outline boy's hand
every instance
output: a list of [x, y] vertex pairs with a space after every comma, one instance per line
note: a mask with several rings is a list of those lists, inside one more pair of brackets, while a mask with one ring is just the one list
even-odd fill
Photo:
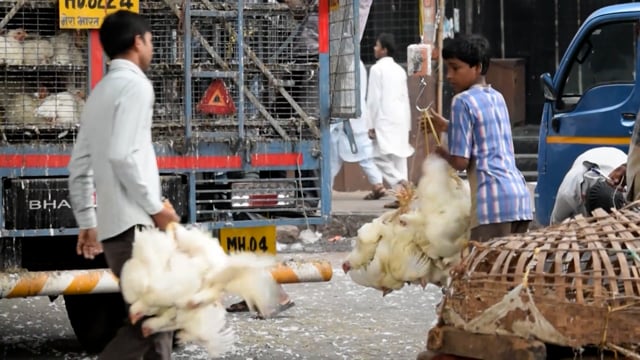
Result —
[[[446, 131], [447, 133], [449, 122], [432, 108], [428, 109], [434, 129], [437, 133], [436, 135]], [[420, 130], [428, 133], [432, 133], [431, 125], [427, 124], [427, 120], [424, 116], [420, 122]]]
[[434, 152], [438, 155], [444, 159], [448, 162], [449, 162], [450, 155], [448, 150], [445, 148], [441, 146], [437, 146]]
[[376, 139], [376, 136], [375, 129], [369, 129], [368, 131], [368, 135], [371, 140]]

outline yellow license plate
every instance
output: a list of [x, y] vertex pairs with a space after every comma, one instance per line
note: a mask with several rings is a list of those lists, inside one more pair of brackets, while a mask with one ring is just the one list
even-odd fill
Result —
[[220, 229], [219, 237], [220, 243], [224, 251], [228, 253], [236, 251], [247, 251], [259, 253], [263, 253], [276, 254], [276, 227], [273, 225], [269, 226], [244, 228], [226, 228]]

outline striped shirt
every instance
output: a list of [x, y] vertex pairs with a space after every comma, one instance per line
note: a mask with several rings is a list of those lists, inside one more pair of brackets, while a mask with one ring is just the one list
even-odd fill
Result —
[[453, 99], [448, 137], [450, 154], [475, 161], [476, 169], [477, 189], [471, 189], [472, 194], [476, 194], [478, 224], [482, 225], [533, 219], [530, 195], [524, 177], [516, 167], [510, 122], [507, 108], [503, 96], [489, 86], [475, 85], [469, 89], [458, 94]]

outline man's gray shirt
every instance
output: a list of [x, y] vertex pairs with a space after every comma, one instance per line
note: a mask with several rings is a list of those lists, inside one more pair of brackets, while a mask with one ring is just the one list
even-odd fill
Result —
[[[127, 60], [116, 59], [111, 61], [109, 72], [95, 87], [87, 100], [82, 113], [80, 128], [68, 168], [70, 173], [69, 182], [71, 204], [78, 226], [82, 229], [97, 227], [98, 239], [102, 241], [119, 234], [135, 225], [154, 225], [150, 214], [155, 214], [162, 210], [159, 174], [151, 136], [154, 93], [151, 82], [137, 65]], [[98, 207], [94, 207], [93, 197], [95, 188]]]

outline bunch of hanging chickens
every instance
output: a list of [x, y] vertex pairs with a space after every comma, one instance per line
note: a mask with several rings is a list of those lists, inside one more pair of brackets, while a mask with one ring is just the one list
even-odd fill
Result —
[[242, 252], [227, 255], [220, 246], [218, 240], [196, 228], [188, 229], [173, 222], [165, 232], [154, 229], [137, 231], [131, 258], [124, 264], [120, 278], [121, 291], [125, 300], [130, 304], [129, 319], [134, 324], [140, 321], [143, 334], [147, 336], [157, 332], [176, 331], [179, 340], [184, 343], [191, 342], [204, 346], [211, 357], [219, 357], [233, 348], [236, 337], [232, 329], [226, 326], [226, 311], [220, 300], [226, 293], [243, 297], [249, 308], [265, 316], [273, 313], [278, 303], [278, 293], [277, 284], [269, 271], [275, 264], [275, 257]]
[[424, 160], [421, 178], [416, 189], [411, 188], [396, 194], [401, 205], [397, 210], [387, 212], [369, 223], [365, 224], [358, 230], [353, 249], [343, 264], [343, 269], [353, 281], [361, 285], [382, 291], [383, 296], [400, 289], [407, 284], [420, 285], [424, 288], [429, 283], [441, 286], [446, 284], [451, 269], [460, 263], [463, 250], [469, 242], [471, 201], [469, 185], [461, 180], [445, 160], [434, 153]]

